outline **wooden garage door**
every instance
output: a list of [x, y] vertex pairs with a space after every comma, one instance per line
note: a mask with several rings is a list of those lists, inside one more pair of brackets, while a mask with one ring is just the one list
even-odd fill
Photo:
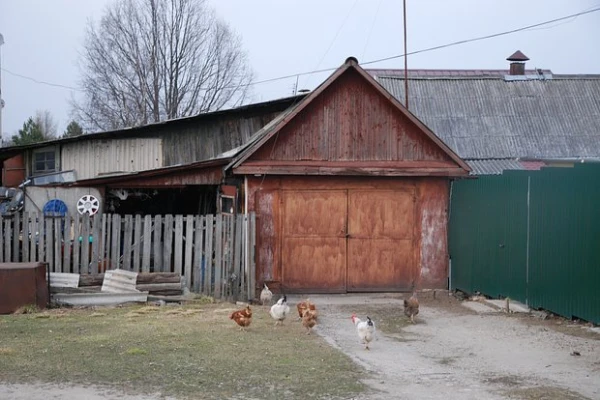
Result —
[[380, 190], [376, 191], [348, 191], [348, 240], [347, 291], [390, 291], [405, 290], [411, 287], [417, 269], [415, 263], [415, 245], [414, 241], [415, 205], [413, 191], [393, 190], [387, 191]]
[[283, 205], [282, 282], [287, 289], [296, 291], [329, 292], [346, 292], [346, 242], [345, 231], [347, 200], [346, 190], [308, 190], [309, 191], [283, 191], [282, 195]]
[[416, 272], [414, 235], [415, 213], [414, 190], [283, 190], [282, 195], [282, 282], [288, 290], [300, 292], [390, 291], [405, 290], [411, 287]]

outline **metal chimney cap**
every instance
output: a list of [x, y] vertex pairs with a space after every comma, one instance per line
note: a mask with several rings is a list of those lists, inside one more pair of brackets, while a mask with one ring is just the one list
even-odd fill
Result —
[[358, 65], [358, 59], [356, 57], [352, 56], [349, 56], [345, 61], [346, 64], [354, 64]]
[[530, 60], [530, 59], [519, 50], [517, 50], [517, 51], [507, 58], [506, 60], [511, 61], [522, 62]]

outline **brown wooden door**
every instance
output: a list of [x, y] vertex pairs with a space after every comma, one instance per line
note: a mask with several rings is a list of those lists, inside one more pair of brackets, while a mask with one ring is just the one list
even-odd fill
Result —
[[348, 244], [347, 291], [392, 291], [405, 290], [411, 287], [416, 272], [414, 235], [415, 227], [415, 209], [414, 190], [382, 190], [372, 191], [350, 190], [348, 194]]
[[330, 293], [346, 291], [346, 220], [347, 196], [345, 190], [283, 190], [282, 195], [282, 283], [286, 289], [298, 292], [326, 292]]

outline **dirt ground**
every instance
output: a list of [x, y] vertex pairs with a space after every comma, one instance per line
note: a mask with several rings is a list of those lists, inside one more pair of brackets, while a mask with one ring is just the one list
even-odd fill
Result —
[[[416, 324], [403, 326], [397, 334], [378, 334], [369, 351], [362, 347], [349, 319], [353, 308], [376, 310], [389, 330], [390, 320], [403, 319], [401, 296], [366, 295], [362, 296], [312, 296], [311, 300], [323, 305], [322, 319], [317, 331], [330, 343], [345, 353], [371, 373], [366, 376], [366, 382], [379, 392], [367, 397], [371, 400], [388, 399], [537, 399], [600, 399], [600, 336], [578, 325], [573, 326], [561, 319], [542, 320], [528, 315], [506, 314], [479, 303], [471, 310], [445, 292], [434, 300], [430, 298], [421, 299], [420, 313]], [[577, 351], [580, 356], [570, 354]]]
[[[371, 400], [396, 399], [530, 399], [541, 400], [600, 399], [600, 335], [560, 319], [542, 320], [529, 315], [507, 314], [475, 302], [459, 302], [444, 291], [433, 300], [429, 294], [421, 295], [421, 310], [415, 325], [410, 325], [402, 314], [402, 295], [360, 295], [310, 296], [320, 309], [320, 323], [315, 329], [327, 342], [347, 355], [366, 370], [364, 380], [373, 390], [359, 398]], [[0, 385], [0, 399], [25, 400], [78, 399], [107, 400], [118, 399], [131, 400], [159, 398], [130, 396], [102, 388], [64, 385], [31, 384], [27, 385]], [[377, 337], [368, 352], [360, 343], [349, 316], [354, 311], [362, 318], [368, 312], [378, 327]], [[289, 304], [295, 304], [299, 297], [290, 295]]]

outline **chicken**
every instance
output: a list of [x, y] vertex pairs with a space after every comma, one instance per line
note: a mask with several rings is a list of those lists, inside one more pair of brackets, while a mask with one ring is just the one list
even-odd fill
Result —
[[367, 316], [365, 321], [360, 320], [362, 319], [357, 318], [356, 314], [352, 314], [351, 318], [353, 322], [356, 327], [357, 333], [360, 339], [362, 344], [364, 342], [366, 350], [369, 350], [369, 344], [374, 338], [376, 330], [375, 325], [371, 318]]
[[267, 302], [270, 306], [272, 298], [273, 295], [266, 284], [267, 283], [264, 283], [264, 287], [261, 292], [260, 295], [260, 300], [263, 306], [264, 306]]
[[289, 313], [291, 308], [287, 304], [287, 298], [284, 294], [277, 302], [277, 303], [272, 306], [270, 310], [270, 314], [272, 318], [276, 320], [275, 327], [280, 323], [283, 324], [283, 322]]
[[315, 304], [310, 302], [308, 298], [306, 301], [302, 301], [297, 304], [297, 308], [298, 314], [300, 319], [302, 319], [305, 310], [308, 309], [315, 312], [314, 318], [316, 319], [317, 317], [316, 308]]
[[417, 298], [417, 293], [415, 290], [412, 295], [408, 300], [404, 299], [404, 314], [408, 317], [409, 317], [412, 323], [416, 323], [414, 322], [414, 318], [419, 312], [419, 302]]
[[302, 324], [307, 330], [307, 334], [311, 334], [310, 333], [312, 329], [316, 324], [317, 320], [317, 314], [316, 310], [306, 309], [303, 312], [302, 320]]
[[231, 314], [229, 318], [235, 321], [238, 326], [240, 326], [240, 330], [244, 330], [245, 331], [247, 327], [251, 324], [252, 315], [252, 311], [249, 305], [244, 309], [236, 311]]

